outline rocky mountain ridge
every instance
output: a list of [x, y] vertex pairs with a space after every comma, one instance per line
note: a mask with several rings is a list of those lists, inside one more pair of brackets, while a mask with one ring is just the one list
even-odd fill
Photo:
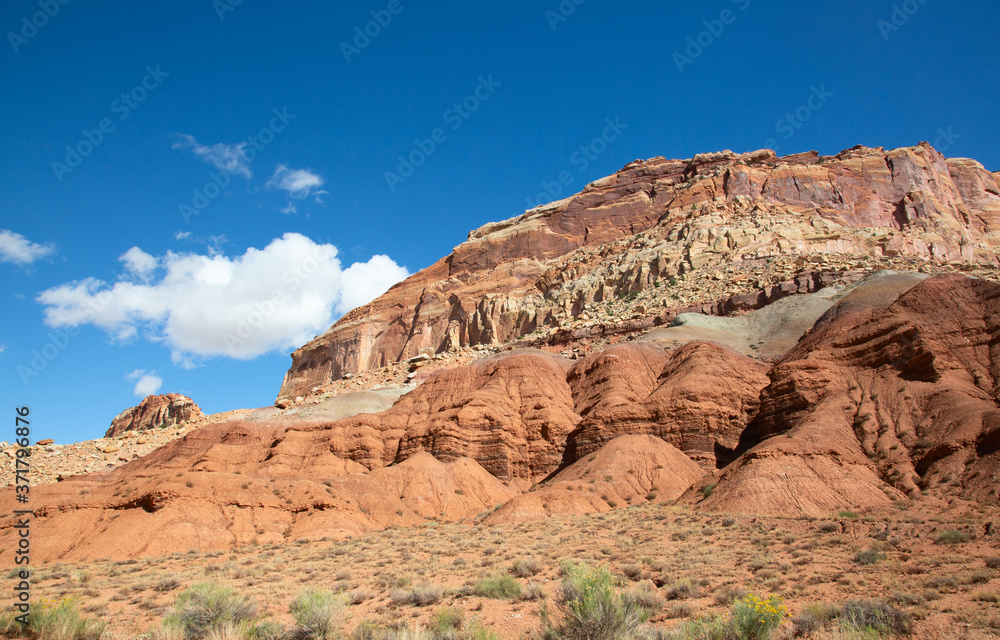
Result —
[[348, 375], [402, 361], [423, 352], [436, 353], [478, 344], [498, 345], [575, 321], [592, 305], [707, 273], [725, 272], [724, 280], [750, 283], [746, 271], [769, 260], [807, 255], [874, 259], [911, 258], [936, 263], [997, 266], [1000, 247], [1000, 179], [972, 159], [945, 158], [925, 142], [917, 146], [890, 150], [858, 146], [830, 157], [808, 152], [778, 158], [768, 149], [742, 155], [729, 152], [699, 154], [688, 160], [653, 159], [633, 162], [614, 175], [593, 182], [576, 195], [476, 229], [450, 255], [396, 285], [380, 298], [345, 315], [331, 329], [296, 351], [278, 395], [286, 402]]

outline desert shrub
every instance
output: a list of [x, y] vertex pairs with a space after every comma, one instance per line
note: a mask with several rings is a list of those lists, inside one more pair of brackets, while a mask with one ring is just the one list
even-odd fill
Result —
[[871, 565], [885, 559], [886, 555], [874, 549], [869, 549], [865, 550], [861, 550], [856, 553], [854, 557], [854, 562], [860, 565]]
[[350, 637], [353, 640], [380, 640], [385, 637], [386, 630], [382, 624], [369, 620], [362, 620], [355, 628]]
[[711, 483], [704, 486], [701, 491], [703, 498], [709, 498], [717, 487], [717, 483]]
[[249, 630], [248, 634], [252, 640], [289, 640], [291, 635], [285, 626], [276, 622], [265, 621], [254, 624]]
[[496, 599], [515, 599], [521, 597], [521, 585], [513, 576], [507, 575], [497, 575], [481, 580], [473, 586], [473, 593], [478, 596]]
[[189, 640], [200, 639], [213, 630], [221, 630], [223, 626], [249, 624], [255, 619], [257, 611], [256, 604], [251, 600], [238, 594], [230, 587], [213, 583], [195, 584], [179, 596], [174, 606], [174, 612], [164, 621], [168, 625], [176, 626], [184, 631], [185, 637]]
[[985, 567], [992, 569], [996, 569], [1000, 568], [1000, 557], [991, 557], [985, 559]]
[[842, 606], [837, 617], [841, 627], [851, 631], [873, 631], [877, 633], [892, 634], [908, 634], [911, 630], [911, 620], [909, 615], [893, 606], [881, 601], [863, 600], [851, 600]]
[[331, 591], [316, 589], [309, 589], [300, 592], [290, 604], [289, 609], [295, 622], [295, 633], [297, 637], [306, 640], [330, 640], [339, 634], [339, 624], [343, 608], [343, 600]]
[[687, 622], [676, 628], [670, 637], [688, 640], [764, 640], [770, 637], [788, 615], [787, 610], [780, 597], [772, 595], [766, 599], [753, 595], [748, 595], [736, 601], [726, 617], [708, 616]]
[[697, 586], [689, 579], [682, 579], [677, 581], [667, 589], [664, 595], [669, 600], [683, 599], [693, 597], [697, 591]]
[[392, 601], [398, 605], [405, 605], [410, 604], [418, 606], [427, 606], [435, 603], [439, 601], [443, 595], [443, 590], [439, 587], [428, 585], [417, 585], [408, 590], [406, 589], [398, 589], [393, 591], [390, 595]]
[[818, 531], [822, 533], [832, 533], [840, 530], [840, 526], [833, 522], [822, 522], [817, 528]]
[[623, 597], [634, 602], [652, 613], [660, 611], [664, 605], [664, 601], [656, 592], [651, 583], [646, 583], [647, 586], [640, 585], [638, 588], [631, 589], [625, 593]]
[[812, 613], [808, 611], [803, 611], [791, 618], [792, 628], [792, 633], [793, 637], [801, 637], [810, 635], [813, 632], [822, 628], [823, 622]]
[[952, 529], [951, 529], [940, 532], [935, 538], [935, 544], [955, 544], [966, 543], [970, 541], [970, 537], [967, 533]]
[[856, 519], [859, 517], [857, 513], [849, 510], [843, 510], [845, 511], [840, 511], [835, 514], [835, 517], [842, 519]]
[[530, 582], [523, 588], [520, 596], [522, 600], [539, 600], [545, 598], [545, 593], [543, 587], [536, 582]]
[[643, 571], [641, 566], [634, 564], [626, 564], [621, 567], [622, 573], [628, 578], [633, 581], [638, 580], [641, 578]]
[[523, 558], [514, 562], [510, 569], [511, 573], [520, 578], [525, 578], [533, 576], [541, 571], [541, 566], [537, 559], [533, 558]]
[[429, 628], [430, 632], [437, 638], [450, 638], [457, 637], [457, 633], [462, 627], [465, 620], [465, 614], [463, 610], [457, 607], [448, 606], [436, 610], [430, 623]]
[[[81, 617], [76, 599], [65, 599], [57, 602], [43, 600], [32, 607], [28, 618], [31, 635], [39, 640], [98, 640], [102, 635], [105, 626], [103, 622], [92, 618]], [[22, 631], [20, 623], [12, 620], [14, 628], [19, 636]]]
[[358, 624], [351, 636], [351, 640], [501, 640], [499, 635], [484, 627], [478, 617], [466, 622], [461, 608], [446, 607], [436, 613], [426, 630], [408, 628], [401, 623], [387, 624], [365, 620]]
[[988, 583], [992, 579], [992, 575], [990, 572], [982, 571], [976, 571], [971, 574], [968, 578], [968, 582], [971, 584], [979, 584]]
[[752, 594], [735, 602], [731, 611], [728, 625], [741, 640], [755, 640], [769, 638], [788, 614], [787, 609], [780, 597], [773, 595], [765, 599]]
[[8, 612], [0, 614], [0, 637], [8, 638], [21, 636], [23, 632], [21, 624], [15, 620], [15, 614], [12, 612]]
[[891, 602], [913, 606], [916, 605], [922, 605], [926, 603], [927, 599], [926, 597], [920, 594], [916, 594], [898, 591], [894, 591], [891, 597]]
[[697, 605], [687, 602], [675, 602], [669, 604], [663, 611], [663, 617], [668, 619], [687, 618], [696, 618], [699, 611]]
[[729, 527], [734, 525], [735, 523], [735, 519], [731, 518], [725, 518], [721, 521], [721, 525], [724, 527]]
[[562, 638], [570, 640], [618, 640], [632, 637], [648, 616], [648, 611], [635, 600], [624, 596], [616, 589], [613, 576], [607, 566], [591, 567], [583, 565], [569, 565], [564, 568], [566, 575], [562, 583], [557, 605], [561, 615], [557, 625], [553, 625], [546, 610], [541, 613], [547, 637]]
[[156, 582], [153, 586], [154, 590], [161, 592], [167, 592], [176, 589], [180, 586], [180, 582], [173, 574], [159, 579]]
[[721, 588], [714, 593], [714, 600], [716, 604], [723, 605], [729, 605], [734, 601], [742, 598], [747, 595], [747, 591], [742, 588], [730, 585]]

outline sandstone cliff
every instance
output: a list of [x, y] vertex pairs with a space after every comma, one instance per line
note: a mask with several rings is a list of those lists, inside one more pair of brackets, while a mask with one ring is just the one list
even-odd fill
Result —
[[137, 431], [169, 426], [196, 419], [203, 415], [201, 409], [189, 398], [183, 395], [174, 393], [159, 395], [150, 395], [143, 399], [139, 405], [127, 409], [113, 419], [104, 437], [112, 437], [131, 430]]
[[296, 351], [279, 393], [287, 402], [341, 377], [415, 356], [424, 349], [437, 353], [461, 346], [505, 343], [541, 329], [561, 327], [584, 312], [588, 304], [600, 303], [722, 265], [739, 273], [741, 264], [777, 256], [802, 255], [905, 256], [956, 263], [997, 264], [1000, 247], [1000, 180], [975, 161], [961, 158], [947, 159], [924, 142], [917, 146], [888, 151], [858, 146], [833, 156], [802, 153], [778, 158], [768, 149], [740, 155], [729, 152], [701, 154], [686, 160], [653, 159], [633, 162], [614, 175], [593, 182], [578, 194], [473, 231], [451, 254], [400, 283], [378, 299], [345, 315], [329, 330]]

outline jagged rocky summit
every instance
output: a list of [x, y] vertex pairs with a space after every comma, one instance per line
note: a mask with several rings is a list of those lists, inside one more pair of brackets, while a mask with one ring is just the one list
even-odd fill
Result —
[[426, 353], [437, 353], [465, 346], [505, 344], [543, 329], [557, 329], [578, 318], [593, 304], [632, 294], [699, 272], [726, 269], [725, 279], [749, 292], [759, 287], [743, 273], [742, 267], [789, 256], [863, 257], [878, 260], [906, 257], [940, 263], [997, 265], [1000, 248], [1000, 182], [997, 175], [970, 158], [946, 158], [925, 142], [916, 146], [891, 150], [858, 146], [829, 157], [810, 152], [778, 157], [768, 150], [742, 154], [727, 152], [700, 154], [685, 160], [652, 159], [632, 162], [614, 175], [592, 182], [580, 193], [475, 230], [451, 254], [406, 279], [369, 304], [349, 312], [323, 334], [295, 351], [278, 395], [285, 405], [343, 377]]

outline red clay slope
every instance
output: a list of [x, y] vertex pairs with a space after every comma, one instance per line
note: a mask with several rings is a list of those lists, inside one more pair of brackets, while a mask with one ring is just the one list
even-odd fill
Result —
[[714, 493], [702, 503], [706, 508], [767, 514], [827, 515], [838, 510], [877, 506], [925, 491], [995, 503], [1000, 485], [1000, 411], [997, 400], [1000, 381], [1000, 284], [951, 274], [928, 279], [912, 288], [887, 307], [830, 314], [770, 371], [771, 382], [761, 395], [761, 409], [743, 436], [745, 446], [761, 440], [725, 469]]

